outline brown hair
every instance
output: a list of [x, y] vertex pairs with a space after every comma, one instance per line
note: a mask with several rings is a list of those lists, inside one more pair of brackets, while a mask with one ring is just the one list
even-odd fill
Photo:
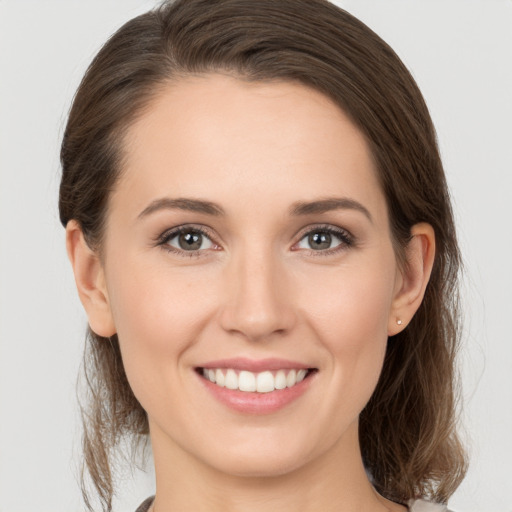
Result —
[[[364, 134], [372, 151], [389, 210], [392, 234], [399, 260], [410, 237], [411, 226], [419, 222], [431, 223], [435, 231], [437, 249], [433, 271], [423, 303], [407, 328], [389, 340], [383, 371], [374, 394], [360, 416], [360, 440], [363, 459], [376, 489], [384, 496], [400, 503], [419, 496], [445, 503], [465, 475], [466, 459], [455, 429], [457, 397], [455, 358], [458, 345], [458, 323], [457, 284], [460, 261], [448, 191], [430, 116], [417, 85], [394, 51], [362, 22], [325, 0], [179, 0], [167, 3], [126, 23], [111, 37], [91, 63], [74, 98], [61, 148], [62, 176], [59, 203], [61, 224], [77, 219], [91, 248], [100, 249], [109, 196], [123, 167], [123, 135], [163, 86], [182, 76], [221, 71], [248, 81], [294, 80], [319, 91], [334, 100]], [[117, 337], [105, 340], [89, 330], [84, 362], [89, 395], [82, 408], [85, 462], [105, 510], [112, 510], [114, 450], [123, 439], [141, 440], [148, 437], [147, 415], [132, 393], [124, 372]], [[90, 506], [84, 486], [85, 501]]]

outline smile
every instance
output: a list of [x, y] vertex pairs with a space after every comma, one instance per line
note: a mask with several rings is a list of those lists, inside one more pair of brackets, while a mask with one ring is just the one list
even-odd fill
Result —
[[200, 382], [209, 395], [232, 411], [245, 414], [260, 415], [275, 413], [297, 401], [303, 396], [308, 394], [308, 390], [313, 386], [319, 372], [318, 368], [310, 367], [302, 362], [273, 358], [261, 359], [257, 360], [240, 357], [205, 362], [195, 367], [195, 372]]
[[237, 390], [250, 393], [269, 393], [278, 390], [282, 390], [293, 387], [304, 380], [313, 371], [308, 369], [281, 369], [272, 371], [268, 370], [257, 373], [245, 370], [240, 371], [232, 368], [202, 368], [201, 372], [204, 378], [215, 384], [219, 387], [224, 387], [231, 390]]

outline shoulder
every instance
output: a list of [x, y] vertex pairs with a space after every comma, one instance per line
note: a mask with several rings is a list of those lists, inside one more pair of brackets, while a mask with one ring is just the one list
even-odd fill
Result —
[[147, 498], [136, 510], [135, 512], [147, 512], [152, 504], [154, 499], [154, 496], [150, 496], [152, 497]]
[[446, 505], [441, 504], [433, 503], [423, 500], [410, 500], [408, 503], [409, 511], [412, 512], [453, 512], [448, 509]]

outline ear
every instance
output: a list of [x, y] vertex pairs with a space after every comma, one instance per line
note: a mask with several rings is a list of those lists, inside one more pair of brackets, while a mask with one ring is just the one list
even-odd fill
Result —
[[85, 240], [81, 227], [75, 220], [70, 220], [66, 227], [66, 244], [68, 256], [74, 271], [75, 281], [80, 299], [86, 311], [91, 329], [100, 336], [111, 337], [116, 331], [109, 302], [103, 267], [98, 254], [90, 248]]
[[413, 226], [411, 230], [411, 239], [406, 248], [406, 260], [405, 267], [400, 273], [397, 278], [395, 293], [388, 323], [388, 336], [392, 336], [403, 330], [413, 317], [422, 302], [432, 269], [435, 255], [435, 234], [431, 225], [426, 223], [420, 223]]

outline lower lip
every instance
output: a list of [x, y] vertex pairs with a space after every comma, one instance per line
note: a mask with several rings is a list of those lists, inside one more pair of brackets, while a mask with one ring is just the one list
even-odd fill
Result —
[[199, 374], [198, 377], [206, 388], [217, 400], [230, 408], [238, 412], [257, 415], [268, 414], [279, 411], [299, 398], [307, 391], [316, 372], [308, 374], [306, 378], [299, 383], [291, 387], [266, 393], [248, 392], [244, 392], [237, 390], [233, 390], [219, 386], [206, 379]]

